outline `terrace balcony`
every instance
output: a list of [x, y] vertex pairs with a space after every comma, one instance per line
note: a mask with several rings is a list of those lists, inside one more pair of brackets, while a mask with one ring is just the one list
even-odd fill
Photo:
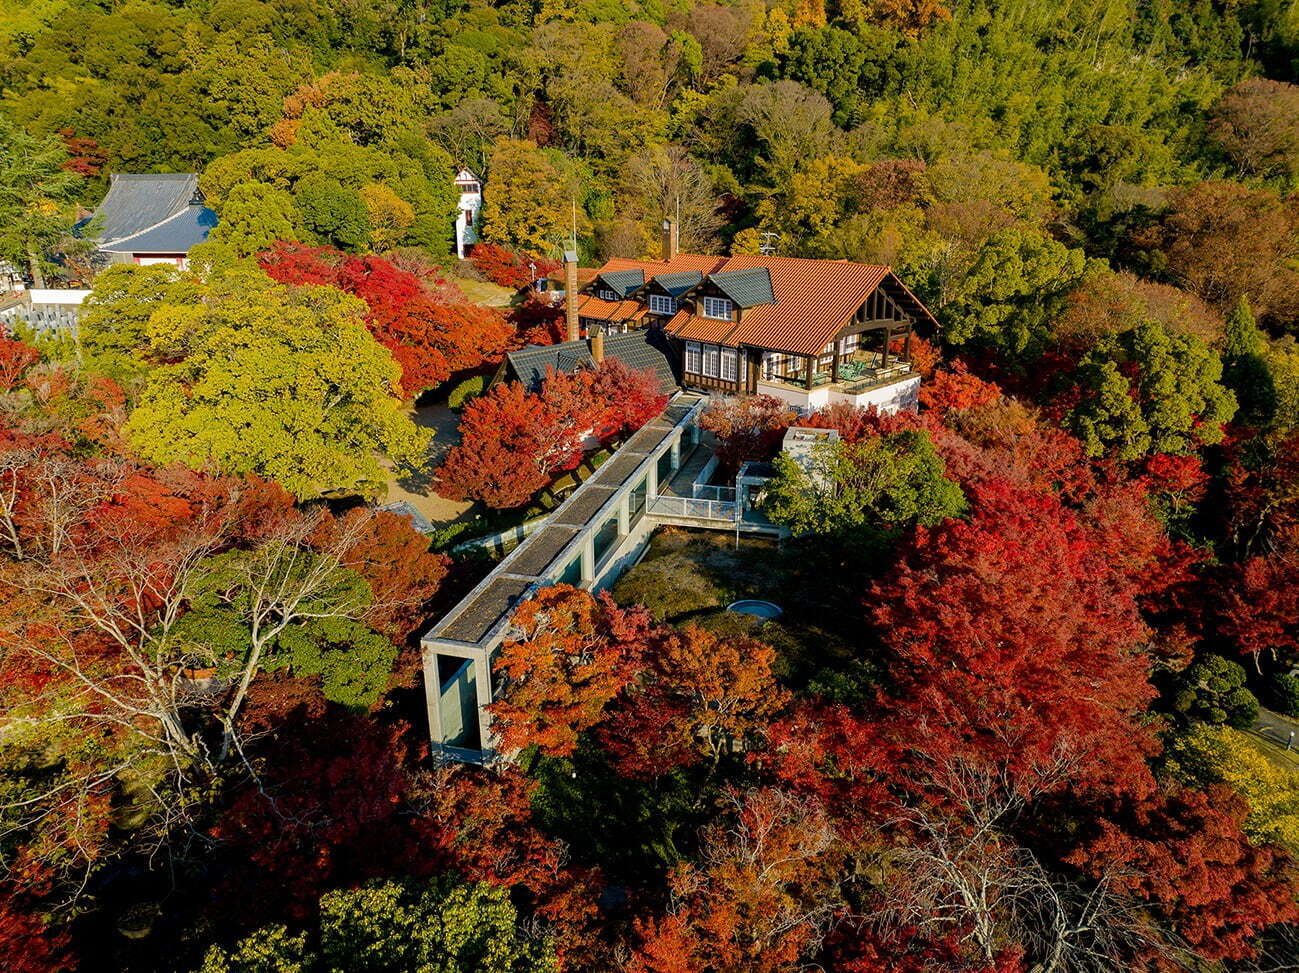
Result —
[[756, 392], [774, 396], [805, 412], [842, 402], [856, 407], [875, 406], [883, 410], [916, 407], [920, 378], [909, 361], [891, 357], [886, 362], [879, 353], [860, 351], [841, 358], [828, 369], [814, 367], [809, 380], [806, 359], [795, 359], [784, 370], [773, 370], [757, 379]]

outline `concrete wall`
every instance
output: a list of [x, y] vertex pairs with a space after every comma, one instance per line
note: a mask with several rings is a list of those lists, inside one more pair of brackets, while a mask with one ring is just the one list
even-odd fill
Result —
[[858, 394], [849, 394], [834, 386], [823, 386], [809, 392], [787, 384], [758, 381], [757, 393], [773, 396], [805, 412], [817, 410], [836, 403], [845, 403], [858, 407], [876, 406], [881, 412], [892, 412], [918, 409], [919, 375], [912, 375], [895, 382], [874, 388]]
[[918, 394], [921, 381], [919, 375], [912, 375], [900, 381], [873, 389], [857, 395], [849, 395], [833, 390], [830, 396], [831, 403], [844, 402], [857, 407], [875, 406], [879, 411], [889, 413], [905, 410], [916, 411], [919, 405]]
[[802, 411], [813, 411], [824, 407], [830, 403], [830, 389], [827, 385], [810, 391], [783, 383], [771, 383], [759, 380], [756, 386], [756, 394], [773, 396]]

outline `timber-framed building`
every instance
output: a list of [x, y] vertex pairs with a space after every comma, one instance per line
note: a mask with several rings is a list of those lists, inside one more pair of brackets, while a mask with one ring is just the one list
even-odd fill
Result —
[[937, 329], [932, 315], [888, 267], [850, 262], [756, 255], [718, 257], [677, 252], [675, 226], [665, 225], [663, 251], [660, 260], [611, 259], [570, 297], [570, 332], [620, 334], [643, 329], [657, 330], [667, 337], [674, 371], [684, 387], [732, 395], [769, 394], [807, 411], [839, 402], [885, 408], [913, 407], [920, 381], [911, 364], [911, 339], [915, 328]]

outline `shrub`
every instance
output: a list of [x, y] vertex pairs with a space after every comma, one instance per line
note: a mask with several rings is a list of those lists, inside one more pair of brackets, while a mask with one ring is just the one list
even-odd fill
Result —
[[1278, 712], [1291, 717], [1299, 717], [1299, 677], [1288, 673], [1275, 673], [1268, 682], [1268, 696], [1271, 706]]
[[1184, 674], [1174, 700], [1174, 709], [1191, 719], [1218, 725], [1225, 724], [1241, 729], [1252, 726], [1258, 714], [1258, 700], [1245, 686], [1245, 671], [1240, 665], [1221, 656], [1209, 654], [1190, 665]]
[[469, 257], [478, 273], [491, 282], [505, 287], [520, 288], [527, 286], [533, 281], [534, 267], [536, 278], [543, 278], [561, 267], [557, 261], [541, 258], [530, 259], [527, 255], [519, 254], [494, 244], [477, 244]]
[[644, 605], [656, 621], [674, 622], [708, 609], [722, 608], [728, 602], [729, 594], [720, 588], [696, 559], [685, 554], [675, 553], [645, 560], [630, 569], [613, 587], [613, 596], [622, 605]]
[[467, 401], [480, 395], [485, 391], [489, 376], [477, 375], [466, 379], [457, 384], [448, 396], [448, 406], [454, 410], [459, 411]]

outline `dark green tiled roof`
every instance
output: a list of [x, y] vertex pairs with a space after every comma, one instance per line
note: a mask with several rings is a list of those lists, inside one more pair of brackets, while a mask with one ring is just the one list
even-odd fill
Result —
[[709, 275], [709, 279], [721, 289], [738, 307], [747, 308], [765, 304], [774, 304], [775, 300], [770, 274], [766, 267], [735, 271], [726, 271]]
[[661, 390], [666, 393], [676, 389], [678, 383], [671, 364], [672, 356], [665, 337], [657, 329], [641, 329], [618, 335], [610, 335], [605, 338], [605, 355], [616, 358], [632, 369], [652, 371], [659, 376]]
[[551, 345], [533, 345], [508, 353], [506, 357], [515, 378], [531, 391], [537, 391], [544, 380], [548, 369], [571, 372], [580, 364], [592, 362], [586, 342], [582, 341], [574, 341]]
[[601, 274], [598, 279], [603, 285], [613, 290], [620, 299], [626, 298], [628, 294], [637, 289], [645, 283], [645, 275], [642, 269], [630, 269]]
[[678, 297], [682, 294], [702, 281], [703, 277], [702, 273], [698, 271], [681, 272], [657, 275], [653, 279], [653, 283], [658, 285], [672, 297]]
[[[519, 380], [531, 391], [539, 390], [548, 369], [571, 373], [581, 366], [594, 364], [586, 341], [572, 341], [554, 345], [530, 346], [507, 354], [508, 367], [506, 378]], [[678, 384], [671, 362], [672, 358], [667, 339], [658, 330], [642, 329], [623, 334], [605, 336], [605, 355], [610, 358], [617, 358], [631, 369], [653, 371], [659, 378], [662, 391], [671, 392]]]

